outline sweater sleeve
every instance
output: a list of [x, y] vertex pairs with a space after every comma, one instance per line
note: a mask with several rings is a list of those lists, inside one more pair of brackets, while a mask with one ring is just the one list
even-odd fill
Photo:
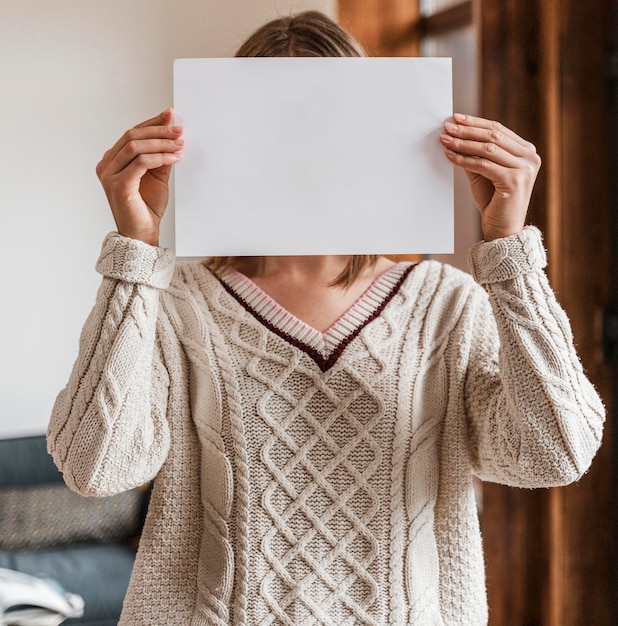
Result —
[[160, 290], [168, 286], [174, 270], [174, 256], [172, 252], [112, 233], [105, 239], [96, 269], [103, 275], [96, 302], [81, 332], [78, 355], [67, 385], [56, 399], [48, 429], [48, 448], [69, 487], [85, 495], [105, 496], [132, 488], [153, 478], [166, 458], [169, 448], [169, 431], [166, 419], [168, 376], [158, 347], [156, 330]]
[[605, 413], [601, 400], [585, 375], [575, 350], [569, 322], [550, 287], [544, 271], [546, 260], [540, 233], [535, 227], [527, 227], [522, 233], [492, 242], [478, 244], [471, 250], [470, 263], [474, 279], [485, 287], [489, 300], [482, 292], [476, 302], [472, 323], [472, 342], [466, 382], [466, 405], [474, 467], [480, 478], [519, 487], [542, 487], [564, 485], [577, 480], [588, 468], [600, 444]]

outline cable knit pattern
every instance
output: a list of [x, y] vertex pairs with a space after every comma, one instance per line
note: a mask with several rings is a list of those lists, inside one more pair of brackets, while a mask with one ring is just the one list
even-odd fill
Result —
[[469, 254], [469, 262], [473, 276], [481, 284], [488, 284], [502, 282], [546, 267], [547, 261], [539, 230], [533, 226], [527, 226], [523, 231], [511, 237], [492, 241], [487, 243], [481, 242], [472, 247]]
[[132, 283], [137, 283], [164, 289], [170, 284], [174, 269], [175, 256], [171, 250], [150, 246], [140, 241], [123, 237], [115, 233], [110, 233], [104, 240], [102, 251], [96, 266], [97, 271], [104, 276]]
[[49, 448], [71, 487], [90, 496], [119, 492], [156, 476], [150, 508], [120, 625], [263, 626], [364, 625], [479, 626], [487, 623], [482, 549], [472, 483], [472, 475], [517, 486], [538, 487], [573, 482], [586, 471], [600, 443], [605, 412], [575, 353], [568, 320], [556, 301], [543, 272], [545, 257], [539, 232], [531, 227], [516, 236], [475, 246], [469, 255], [475, 279], [440, 263], [400, 264], [383, 276], [327, 333], [318, 333], [280, 307], [249, 280], [232, 271], [217, 279], [200, 263], [179, 265], [171, 279], [172, 253], [113, 235], [106, 239], [97, 268], [104, 276], [97, 302], [81, 334], [79, 355], [67, 387], [58, 395], [49, 428]]

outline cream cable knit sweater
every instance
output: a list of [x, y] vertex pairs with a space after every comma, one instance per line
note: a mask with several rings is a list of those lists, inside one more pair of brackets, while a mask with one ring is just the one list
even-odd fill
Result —
[[79, 354], [68, 384], [56, 401], [48, 432], [49, 448], [69, 485], [82, 494], [103, 496], [125, 490], [155, 478], [154, 491], [121, 621], [125, 626], [214, 625], [481, 625], [488, 621], [481, 544], [471, 476], [523, 487], [561, 485], [577, 480], [588, 467], [600, 443], [604, 411], [575, 354], [568, 322], [544, 276], [545, 257], [539, 232], [531, 226], [519, 235], [473, 247], [470, 257], [473, 275], [485, 290], [465, 274], [435, 262], [398, 266], [384, 275], [331, 330], [321, 335], [290, 315], [234, 270], [217, 280], [202, 264], [175, 264], [173, 253], [112, 234], [105, 240], [97, 268], [104, 277], [95, 306], [82, 331]]

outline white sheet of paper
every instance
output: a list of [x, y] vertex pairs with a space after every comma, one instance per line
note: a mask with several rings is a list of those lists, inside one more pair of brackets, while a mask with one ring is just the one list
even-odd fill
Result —
[[206, 59], [177, 59], [174, 64], [174, 102], [176, 122], [185, 126], [184, 159], [175, 166], [176, 252], [178, 256], [452, 253], [453, 249], [453, 169], [437, 139], [444, 123], [452, 114], [451, 60], [444, 58], [214, 58]]

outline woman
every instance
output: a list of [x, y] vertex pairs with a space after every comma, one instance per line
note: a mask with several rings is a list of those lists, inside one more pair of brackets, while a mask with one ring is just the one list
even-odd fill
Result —
[[[419, 624], [485, 624], [487, 619], [482, 550], [471, 477], [523, 487], [562, 485], [576, 480], [586, 471], [600, 443], [604, 412], [600, 400], [585, 377], [573, 346], [569, 325], [543, 274], [545, 256], [539, 231], [523, 224], [540, 161], [533, 146], [496, 122], [457, 114], [440, 136], [447, 159], [467, 172], [481, 215], [484, 240], [469, 253], [473, 278], [436, 261], [396, 264], [383, 257], [281, 257], [212, 259], [207, 263], [176, 265], [172, 252], [158, 247], [159, 224], [167, 203], [170, 168], [182, 158], [182, 128], [173, 125], [169, 110], [125, 133], [97, 166], [118, 228], [106, 238], [97, 267], [103, 278], [96, 304], [82, 332], [79, 355], [67, 387], [59, 394], [48, 430], [49, 447], [69, 486], [86, 495], [109, 495], [155, 479], [151, 503], [121, 621], [125, 625], [214, 624]], [[350, 37], [325, 16], [312, 12], [273, 21], [255, 33], [238, 51], [243, 56], [356, 56], [362, 53]]]

